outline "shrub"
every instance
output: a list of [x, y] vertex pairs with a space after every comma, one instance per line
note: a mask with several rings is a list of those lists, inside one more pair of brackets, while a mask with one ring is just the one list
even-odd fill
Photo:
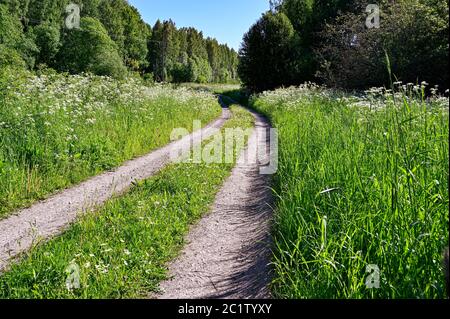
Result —
[[288, 84], [286, 78], [290, 73], [289, 67], [291, 42], [294, 37], [294, 29], [290, 21], [284, 13], [276, 13], [268, 12], [257, 23], [252, 26], [248, 33], [244, 34], [244, 41], [240, 51], [241, 61], [238, 69], [239, 75], [243, 83], [250, 89], [256, 91], [261, 91], [275, 88], [283, 84]]
[[118, 52], [117, 45], [112, 41], [103, 25], [96, 19], [87, 17], [81, 19], [81, 27], [79, 30], [75, 29], [70, 31], [64, 36], [63, 47], [59, 55], [59, 59], [62, 70], [72, 73], [91, 72], [98, 75], [105, 75], [117, 78], [122, 78], [126, 73], [126, 69]]
[[37, 64], [45, 64], [49, 66], [55, 65], [55, 59], [59, 51], [61, 45], [60, 40], [60, 30], [57, 25], [53, 25], [49, 23], [43, 23], [34, 28], [34, 33], [36, 37], [36, 44], [39, 49], [39, 55], [37, 59]]
[[10, 65], [23, 67], [25, 65], [21, 62], [25, 61], [30, 68], [34, 67], [35, 55], [37, 54], [38, 50], [34, 43], [32, 33], [24, 34], [22, 26], [18, 17], [10, 13], [6, 5], [0, 4], [0, 46], [2, 46], [0, 54], [1, 65]]
[[191, 82], [191, 74], [189, 66], [181, 63], [175, 63], [171, 70], [171, 75], [173, 82], [178, 83], [187, 82]]
[[0, 69], [6, 68], [8, 66], [21, 68], [25, 68], [26, 66], [25, 62], [17, 52], [17, 51], [8, 47], [4, 45], [0, 44]]

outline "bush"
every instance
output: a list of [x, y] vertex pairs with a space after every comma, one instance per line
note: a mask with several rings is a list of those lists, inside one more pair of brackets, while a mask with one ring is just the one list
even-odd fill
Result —
[[87, 70], [94, 73], [94, 74], [99, 75], [109, 76], [120, 79], [124, 77], [127, 73], [127, 69], [123, 64], [121, 57], [118, 55], [117, 51], [112, 50], [112, 51], [101, 49], [97, 54], [93, 56], [93, 62], [89, 66]]
[[122, 78], [126, 73], [126, 69], [118, 52], [117, 46], [108, 34], [101, 22], [93, 18], [82, 18], [81, 23], [81, 28], [78, 30], [75, 29], [70, 31], [64, 36], [63, 47], [59, 55], [59, 61], [62, 70], [72, 73], [90, 72], [99, 75], [111, 76], [115, 78]]
[[147, 85], [153, 85], [155, 82], [153, 73], [146, 73], [143, 75], [144, 83]]
[[33, 40], [33, 34], [29, 32], [25, 36], [22, 26], [18, 17], [10, 13], [6, 5], [0, 4], [0, 46], [2, 46], [0, 54], [1, 64], [6, 65], [6, 64], [16, 66], [24, 66], [22, 62], [25, 61], [30, 68], [34, 67], [35, 57], [38, 51], [38, 50]]
[[0, 67], [1, 69], [5, 68], [9, 66], [16, 68], [25, 68], [26, 66], [25, 62], [17, 52], [16, 50], [7, 47], [7, 46], [0, 44]]
[[243, 83], [250, 89], [254, 91], [261, 91], [275, 88], [281, 85], [290, 83], [286, 79], [290, 73], [289, 63], [290, 59], [291, 44], [294, 37], [294, 29], [290, 21], [284, 13], [279, 13], [275, 14], [270, 12], [264, 15], [244, 36], [244, 41], [240, 51], [241, 61], [238, 69], [239, 75]]
[[171, 75], [173, 82], [177, 83], [190, 82], [191, 82], [191, 74], [189, 66], [181, 63], [175, 63], [171, 70]]
[[34, 28], [34, 33], [36, 37], [36, 44], [39, 49], [39, 55], [37, 61], [38, 64], [45, 64], [49, 66], [55, 65], [55, 59], [59, 51], [61, 45], [60, 40], [60, 30], [58, 26], [47, 23], [43, 23]]
[[188, 63], [190, 82], [205, 83], [209, 83], [212, 79], [212, 69], [208, 61], [203, 59], [199, 57], [196, 57], [189, 59], [189, 65]]

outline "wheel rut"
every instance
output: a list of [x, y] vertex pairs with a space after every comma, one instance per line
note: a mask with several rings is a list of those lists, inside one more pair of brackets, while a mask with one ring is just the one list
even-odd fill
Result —
[[[170, 279], [161, 283], [161, 293], [150, 298], [169, 299], [266, 299], [271, 297], [269, 288], [270, 280], [270, 247], [271, 243], [270, 232], [272, 216], [271, 204], [270, 175], [260, 175], [260, 168], [268, 163], [270, 145], [267, 132], [270, 128], [268, 121], [258, 114], [252, 112], [255, 118], [255, 129], [248, 142], [247, 148], [241, 153], [236, 166], [216, 197], [211, 212], [192, 228], [186, 239], [187, 243], [180, 256], [169, 265]], [[255, 155], [262, 150], [266, 151], [267, 157], [262, 157]]]
[[223, 108], [221, 117], [206, 127], [139, 158], [127, 162], [115, 170], [92, 178], [78, 185], [60, 192], [43, 201], [37, 203], [28, 208], [18, 211], [13, 215], [0, 221], [0, 272], [5, 271], [10, 264], [23, 253], [29, 250], [35, 245], [41, 242], [46, 241], [60, 234], [72, 224], [82, 214], [94, 210], [111, 198], [124, 193], [137, 181], [149, 178], [157, 173], [172, 161], [171, 155], [174, 149], [185, 149], [198, 144], [212, 136], [218, 131], [231, 116], [229, 109], [219, 100]]

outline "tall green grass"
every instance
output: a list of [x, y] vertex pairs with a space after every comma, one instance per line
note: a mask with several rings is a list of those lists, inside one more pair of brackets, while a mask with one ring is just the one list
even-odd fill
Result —
[[[424, 100], [420, 94], [414, 98], [405, 92], [374, 99], [360, 99], [338, 96], [316, 88], [290, 88], [266, 93], [252, 100], [252, 105], [258, 110], [268, 115], [280, 133], [280, 167], [274, 182], [274, 188], [277, 195], [274, 258], [275, 278], [272, 287], [276, 296], [284, 298], [445, 298], [445, 281], [442, 269], [442, 252], [449, 242], [449, 204], [448, 189], [449, 167], [449, 134], [448, 99], [442, 104]], [[370, 274], [365, 272], [368, 265], [377, 265], [381, 273], [380, 289], [368, 289], [364, 281]]]
[[[0, 276], [0, 298], [133, 298], [148, 297], [152, 291], [157, 293], [160, 281], [166, 278], [166, 263], [176, 256], [183, 244], [183, 239], [192, 224], [208, 211], [218, 191], [234, 165], [230, 164], [202, 164], [182, 163], [169, 166], [158, 175], [138, 184], [126, 195], [111, 200], [95, 213], [84, 216], [60, 237], [35, 248], [23, 257], [22, 261]], [[233, 118], [226, 123], [223, 129], [236, 127], [247, 128], [253, 126], [253, 117], [246, 111], [240, 108], [232, 107]], [[67, 290], [66, 281], [70, 273], [65, 272], [72, 263], [79, 267], [80, 289]], [[235, 161], [240, 150], [235, 148]]]
[[27, 73], [15, 73], [2, 70], [0, 76], [0, 219], [13, 210], [45, 197], [49, 194], [119, 165], [125, 161], [148, 152], [169, 142], [172, 129], [178, 127], [184, 127], [191, 130], [194, 118], [200, 120], [205, 125], [220, 115], [221, 109], [215, 97], [211, 94], [184, 89], [174, 89], [162, 86], [146, 87], [136, 80], [131, 78], [121, 82], [104, 77], [90, 76], [71, 76], [47, 73], [37, 77]]

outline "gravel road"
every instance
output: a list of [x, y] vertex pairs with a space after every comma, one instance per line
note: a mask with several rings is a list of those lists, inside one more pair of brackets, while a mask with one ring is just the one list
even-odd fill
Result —
[[270, 280], [270, 243], [271, 211], [270, 206], [271, 200], [271, 192], [269, 188], [270, 176], [260, 174], [260, 167], [267, 163], [268, 157], [258, 161], [256, 156], [257, 150], [268, 150], [269, 142], [261, 132], [270, 128], [266, 119], [257, 114], [253, 113], [256, 121], [256, 128], [248, 143], [247, 149], [242, 152], [237, 165], [217, 196], [211, 212], [193, 227], [186, 239], [187, 244], [179, 257], [169, 265], [170, 280], [160, 283], [161, 294], [149, 298], [172, 299], [263, 299], [270, 298], [269, 284]]
[[186, 149], [214, 135], [230, 117], [230, 111], [224, 107], [222, 115], [218, 120], [204, 128], [180, 140], [154, 151], [147, 155], [127, 162], [117, 169], [92, 178], [74, 187], [60, 192], [41, 202], [37, 203], [30, 207], [19, 211], [7, 218], [0, 221], [0, 271], [4, 271], [12, 261], [38, 243], [45, 241], [61, 233], [76, 220], [81, 214], [91, 211], [112, 197], [123, 193], [129, 189], [135, 181], [151, 177], [172, 161], [170, 155], [173, 149]]

